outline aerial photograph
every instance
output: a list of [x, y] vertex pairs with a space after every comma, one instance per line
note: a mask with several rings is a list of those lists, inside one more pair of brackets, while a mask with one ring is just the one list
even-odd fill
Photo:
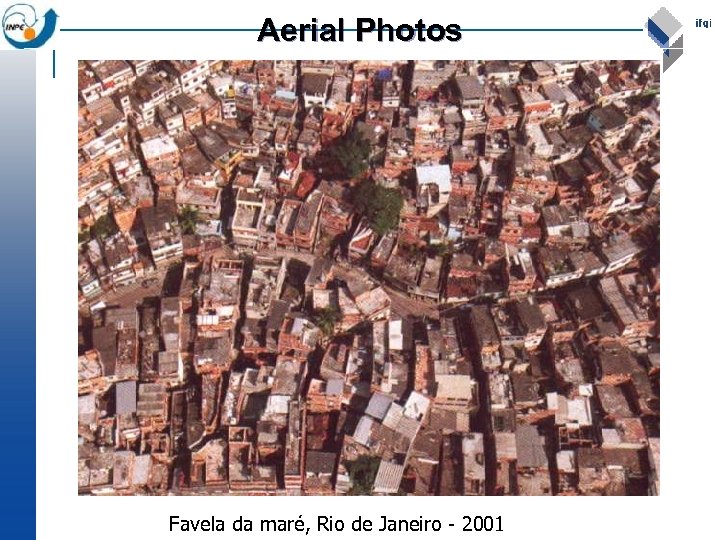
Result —
[[628, 60], [392, 60], [90, 60], [78, 62], [78, 495], [660, 495], [660, 64], [656, 61]]

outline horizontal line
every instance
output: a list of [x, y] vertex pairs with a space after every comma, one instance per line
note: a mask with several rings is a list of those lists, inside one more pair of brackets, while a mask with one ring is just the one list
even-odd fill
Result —
[[[643, 31], [643, 28], [557, 28], [461, 28], [460, 32], [628, 32]], [[348, 28], [344, 31], [355, 31], [355, 28]]]
[[[260, 28], [62, 28], [58, 31], [65, 32], [261, 32]], [[466, 28], [459, 30], [463, 32], [641, 32], [645, 29], [639, 28]], [[357, 31], [355, 28], [346, 28], [345, 32]]]
[[470, 28], [468, 29], [461, 29], [461, 31], [470, 32], [638, 32], [644, 30], [641, 28]]
[[261, 29], [240, 28], [236, 29], [230, 28], [62, 28], [58, 31], [71, 32], [259, 32]]

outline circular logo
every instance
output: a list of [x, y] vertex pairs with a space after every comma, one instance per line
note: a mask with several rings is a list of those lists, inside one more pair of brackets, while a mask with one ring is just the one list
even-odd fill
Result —
[[39, 19], [34, 8], [28, 4], [15, 4], [6, 9], [2, 21], [4, 37], [14, 47], [20, 49], [37, 48], [43, 45], [53, 34], [56, 26], [57, 16], [54, 10], [50, 9]]

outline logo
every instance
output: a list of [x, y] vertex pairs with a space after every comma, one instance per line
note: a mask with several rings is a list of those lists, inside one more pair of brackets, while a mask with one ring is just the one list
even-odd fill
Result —
[[677, 34], [682, 27], [681, 23], [664, 7], [657, 11], [653, 17], [649, 18], [644, 28], [647, 28], [649, 37], [663, 50], [663, 72], [667, 71], [672, 64], [683, 54], [683, 36], [681, 33], [670, 46], [671, 41]]
[[35, 9], [30, 4], [16, 4], [9, 7], [5, 12], [2, 19], [3, 31], [6, 40], [14, 47], [18, 49], [33, 49], [44, 45], [54, 33], [57, 21], [57, 14], [53, 9], [49, 9], [41, 18], [37, 17]]

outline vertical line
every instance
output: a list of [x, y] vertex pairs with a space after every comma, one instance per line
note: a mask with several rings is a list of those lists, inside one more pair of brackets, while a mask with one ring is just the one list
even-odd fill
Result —
[[52, 53], [52, 78], [55, 79], [56, 77], [56, 52], [53, 48]]

